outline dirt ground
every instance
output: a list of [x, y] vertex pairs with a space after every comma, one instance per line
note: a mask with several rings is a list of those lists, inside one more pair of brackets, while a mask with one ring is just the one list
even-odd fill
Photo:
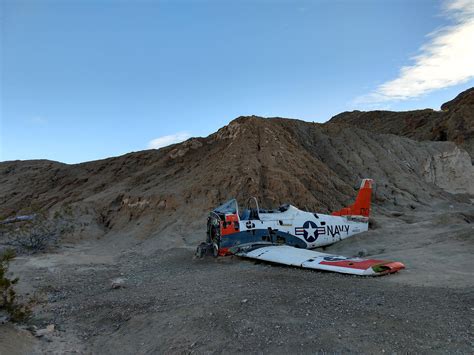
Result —
[[[153, 239], [142, 240], [130, 239], [128, 243], [112, 243], [112, 237], [63, 246], [54, 253], [16, 258], [11, 270], [21, 278], [18, 291], [25, 297], [34, 297], [37, 301], [30, 327], [34, 325], [39, 329], [54, 323], [55, 331], [41, 338], [34, 338], [26, 331], [7, 325], [0, 325], [0, 354], [25, 353], [169, 353], [292, 353], [345, 352], [379, 353], [383, 352], [470, 353], [474, 351], [473, 325], [474, 315], [473, 241], [474, 227], [474, 208], [472, 204], [435, 206], [403, 213], [385, 210], [375, 210], [372, 229], [368, 232], [326, 248], [326, 252], [350, 255], [360, 254], [405, 262], [407, 269], [393, 275], [381, 277], [361, 277], [314, 271], [255, 262], [236, 257], [195, 259], [193, 246], [163, 250], [155, 247], [156, 243]], [[121, 287], [111, 288], [114, 279]]]

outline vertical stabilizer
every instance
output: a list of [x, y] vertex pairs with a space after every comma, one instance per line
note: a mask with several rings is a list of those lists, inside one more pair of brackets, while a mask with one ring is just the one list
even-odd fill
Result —
[[337, 216], [347, 216], [345, 215], [358, 216], [369, 217], [370, 211], [371, 199], [373, 179], [363, 179], [362, 183], [355, 201], [353, 204], [338, 211], [333, 212], [332, 215]]

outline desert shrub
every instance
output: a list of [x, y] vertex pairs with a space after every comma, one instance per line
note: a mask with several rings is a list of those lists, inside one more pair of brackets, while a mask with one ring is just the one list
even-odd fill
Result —
[[37, 213], [31, 215], [18, 217], [3, 221], [0, 225], [0, 244], [13, 248], [20, 253], [24, 252], [32, 254], [43, 251], [49, 247], [55, 245], [61, 235], [71, 229], [71, 224], [58, 213], [52, 219], [48, 219], [46, 215], [41, 213]]
[[7, 274], [10, 262], [15, 256], [14, 250], [8, 249], [0, 253], [0, 311], [6, 311], [12, 321], [21, 321], [28, 317], [30, 313], [30, 308], [26, 305], [21, 304], [17, 300], [16, 293], [13, 286], [18, 283], [19, 278], [9, 278]]
[[55, 231], [50, 222], [44, 219], [31, 223], [27, 223], [22, 226], [9, 235], [9, 245], [22, 248], [33, 253], [42, 251], [52, 244], [56, 242], [57, 236]]

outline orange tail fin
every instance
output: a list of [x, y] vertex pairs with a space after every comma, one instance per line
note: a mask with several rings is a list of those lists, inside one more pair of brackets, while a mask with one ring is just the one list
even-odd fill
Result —
[[333, 212], [332, 215], [337, 216], [344, 216], [349, 215], [369, 217], [370, 211], [371, 199], [373, 179], [363, 179], [359, 192], [354, 203], [353, 204], [338, 211]]

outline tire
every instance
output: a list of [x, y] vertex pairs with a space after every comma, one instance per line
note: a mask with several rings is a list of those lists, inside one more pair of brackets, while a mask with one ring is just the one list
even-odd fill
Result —
[[217, 243], [213, 243], [213, 255], [216, 259], [219, 255], [219, 247]]
[[204, 254], [204, 251], [201, 245], [199, 245], [196, 250], [196, 254], [195, 252], [196, 257], [201, 258], [203, 258]]

